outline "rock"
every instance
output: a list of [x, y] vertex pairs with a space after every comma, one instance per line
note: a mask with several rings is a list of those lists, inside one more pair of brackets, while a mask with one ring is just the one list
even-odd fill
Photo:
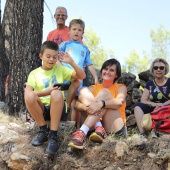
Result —
[[123, 72], [120, 78], [119, 78], [117, 82], [123, 84], [125, 84], [127, 87], [131, 82], [132, 84], [132, 80], [133, 82], [136, 78], [137, 77], [133, 74], [124, 72], [124, 74]]
[[170, 158], [170, 150], [168, 149], [163, 149], [159, 151], [154, 158], [154, 162], [160, 165], [166, 161]]
[[135, 116], [133, 115], [129, 115], [127, 118], [127, 127], [134, 126], [136, 123]]
[[28, 166], [28, 162], [30, 161], [30, 158], [28, 156], [20, 154], [21, 153], [13, 153], [10, 157], [10, 159], [6, 162], [8, 163], [8, 167], [12, 169], [13, 170], [19, 170], [24, 169], [27, 170], [24, 168], [27, 164]]
[[136, 146], [140, 146], [144, 144], [146, 144], [144, 143], [148, 141], [148, 140], [142, 136], [138, 135], [134, 134], [136, 135], [134, 135], [129, 138], [128, 139], [130, 143], [130, 147], [132, 148]]
[[130, 97], [132, 97], [132, 101], [133, 103], [140, 102], [140, 101], [142, 94], [142, 90], [137, 88], [133, 88], [132, 96]]
[[126, 99], [126, 105], [127, 107], [132, 105], [133, 104], [132, 101], [132, 96], [129, 94], [127, 94]]
[[142, 88], [144, 89], [145, 85], [146, 85], [146, 81], [140, 79], [139, 82]]
[[127, 87], [128, 92], [132, 92], [134, 88], [138, 88], [137, 89], [140, 87], [140, 83], [136, 80], [134, 80], [131, 82], [130, 83]]
[[148, 70], [143, 72], [142, 72], [138, 74], [140, 80], [142, 80], [146, 82], [150, 81], [148, 80], [153, 80], [154, 78], [153, 74], [150, 73], [150, 70]]
[[117, 142], [115, 148], [115, 150], [117, 157], [122, 157], [123, 156], [125, 151], [127, 151], [128, 147], [126, 143], [124, 142]]
[[154, 153], [150, 153], [152, 152], [148, 153], [148, 156], [151, 158], [153, 158], [157, 155]]

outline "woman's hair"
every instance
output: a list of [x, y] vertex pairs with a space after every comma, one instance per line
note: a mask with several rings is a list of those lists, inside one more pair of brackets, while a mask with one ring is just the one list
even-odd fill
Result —
[[100, 72], [102, 73], [102, 70], [109, 66], [116, 65], [116, 73], [117, 77], [114, 79], [114, 83], [121, 75], [121, 66], [119, 62], [120, 61], [115, 60], [117, 59], [111, 58], [113, 59], [109, 59], [104, 62], [101, 68]]
[[161, 58], [157, 58], [154, 60], [153, 61], [151, 64], [150, 68], [150, 72], [153, 73], [153, 68], [155, 63], [157, 62], [161, 62], [165, 64], [165, 76], [169, 71], [169, 65], [165, 59]]

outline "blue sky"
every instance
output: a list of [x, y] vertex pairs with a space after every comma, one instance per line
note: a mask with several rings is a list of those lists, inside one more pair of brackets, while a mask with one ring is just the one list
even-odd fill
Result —
[[[63, 6], [67, 8], [68, 12], [68, 18], [66, 24], [68, 25], [71, 19], [81, 17], [85, 22], [86, 28], [91, 29], [96, 33], [105, 49], [111, 49], [115, 52], [115, 57], [121, 61], [121, 63], [124, 63], [124, 59], [129, 56], [130, 52], [134, 49], [142, 58], [144, 50], [149, 55], [151, 50], [151, 45], [150, 30], [152, 29], [157, 30], [161, 23], [166, 29], [170, 30], [170, 0], [104, 0], [106, 1], [98, 0], [49, 0], [45, 0], [51, 11], [53, 15], [57, 6]], [[46, 39], [48, 32], [56, 28], [54, 21], [51, 15], [45, 4], [44, 9], [44, 16], [43, 37], [43, 41]], [[5, 0], [1, 0], [1, 5], [3, 8]]]

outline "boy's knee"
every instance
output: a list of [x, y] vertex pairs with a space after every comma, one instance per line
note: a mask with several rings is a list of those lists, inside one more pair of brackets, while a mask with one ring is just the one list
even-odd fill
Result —
[[37, 94], [36, 96], [35, 92], [31, 91], [33, 92], [25, 93], [24, 99], [25, 97], [25, 102], [28, 103], [35, 103], [35, 102], [37, 99]]
[[63, 101], [64, 102], [63, 96], [61, 91], [59, 90], [53, 90], [51, 93], [51, 100], [54, 101], [58, 102], [59, 101]]

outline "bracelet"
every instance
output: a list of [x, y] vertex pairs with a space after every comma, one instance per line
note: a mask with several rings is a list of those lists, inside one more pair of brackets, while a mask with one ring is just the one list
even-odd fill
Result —
[[103, 100], [101, 100], [102, 104], [103, 104], [101, 108], [101, 109], [105, 108], [106, 104], [105, 106], [105, 101]]

